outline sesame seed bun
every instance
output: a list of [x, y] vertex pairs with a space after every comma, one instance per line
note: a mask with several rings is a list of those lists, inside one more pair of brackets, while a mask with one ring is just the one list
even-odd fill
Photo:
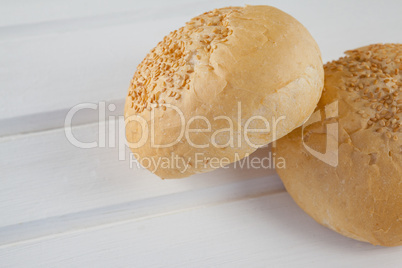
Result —
[[277, 170], [289, 193], [300, 207], [321, 224], [346, 236], [376, 245], [391, 246], [402, 245], [402, 101], [401, 97], [402, 79], [400, 72], [402, 68], [402, 44], [376, 44], [345, 52], [347, 57], [325, 64], [325, 82], [323, 94], [317, 108], [318, 112], [313, 114], [310, 121], [306, 122], [302, 137], [302, 128], [297, 129], [277, 142], [275, 152], [278, 157], [285, 157], [286, 168]]
[[[243, 158], [257, 149], [286, 134], [302, 124], [312, 113], [321, 95], [323, 84], [323, 68], [319, 48], [309, 33], [299, 22], [289, 15], [275, 8], [268, 6], [247, 6], [222, 8], [207, 12], [190, 20], [185, 26], [167, 35], [146, 57], [138, 67], [130, 86], [125, 106], [126, 136], [134, 155], [141, 164], [162, 178], [180, 178], [212, 170]], [[244, 131], [247, 127], [262, 130], [249, 133], [245, 138]], [[282, 116], [286, 117], [279, 120], [274, 130], [272, 120]], [[219, 165], [215, 160], [225, 160]], [[271, 124], [269, 128], [263, 118]], [[248, 121], [252, 117], [257, 120]]]

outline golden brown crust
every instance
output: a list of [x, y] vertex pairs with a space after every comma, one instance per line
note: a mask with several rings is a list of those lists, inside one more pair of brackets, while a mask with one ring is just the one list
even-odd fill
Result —
[[[277, 142], [276, 155], [286, 159], [286, 168], [277, 170], [286, 188], [299, 206], [320, 223], [346, 236], [376, 245], [393, 246], [402, 245], [402, 131], [401, 127], [402, 105], [401, 93], [402, 79], [400, 72], [402, 68], [402, 44], [377, 44], [346, 52], [347, 56], [325, 65], [325, 82], [323, 94], [317, 108], [322, 113], [322, 119], [313, 124], [306, 123], [302, 142], [301, 128], [297, 129]], [[327, 139], [335, 139], [327, 130], [327, 124], [338, 123], [338, 165], [334, 167], [313, 156], [306, 148], [310, 148], [321, 153], [326, 153]], [[337, 101], [339, 110], [337, 119], [325, 118], [323, 111]]]
[[[217, 168], [210, 164], [208, 158], [228, 158], [228, 164], [251, 153], [257, 148], [285, 135], [305, 121], [315, 108], [321, 94], [323, 83], [323, 70], [319, 48], [307, 30], [295, 19], [279, 10], [268, 6], [246, 6], [225, 8], [207, 12], [193, 19], [183, 27], [167, 36], [146, 58], [139, 66], [130, 86], [125, 108], [125, 118], [138, 114], [150, 124], [153, 112], [156, 123], [154, 137], [156, 144], [165, 144], [175, 141], [182, 129], [182, 122], [178, 112], [168, 105], [173, 105], [181, 111], [186, 122], [198, 116], [205, 118], [210, 124], [210, 132], [192, 132], [180, 138], [178, 142], [167, 148], [155, 148], [151, 144], [152, 133], [148, 133], [148, 141], [139, 148], [130, 147], [139, 159], [152, 158], [150, 162], [155, 163], [162, 157], [169, 157], [173, 154], [183, 159], [188, 165], [186, 170], [171, 166], [165, 168], [151, 164], [148, 168], [162, 178], [180, 178], [207, 171]], [[286, 120], [280, 120], [276, 131], [268, 131], [264, 133], [251, 133], [248, 137], [256, 146], [250, 146], [245, 139], [243, 132], [247, 119], [253, 116], [262, 116], [272, 123], [271, 119], [286, 115]], [[134, 142], [140, 140], [143, 128], [135, 121], [131, 121], [126, 128], [127, 141]], [[208, 129], [207, 123], [195, 119], [191, 125], [192, 129]], [[202, 154], [205, 163], [200, 166], [195, 163], [196, 154]], [[255, 120], [250, 126], [254, 128], [264, 128], [265, 124], [261, 121]], [[226, 131], [214, 136], [215, 131], [233, 127], [233, 132]], [[226, 116], [229, 120], [215, 119], [219, 116]], [[191, 145], [209, 145], [203, 149]], [[241, 120], [239, 121], [239, 102], [241, 106]]]
[[213, 67], [209, 65], [210, 56], [219, 45], [228, 41], [228, 37], [233, 33], [228, 24], [228, 18], [233, 12], [237, 12], [242, 8], [236, 7], [229, 8], [217, 9], [203, 14], [194, 18], [183, 27], [170, 33], [154, 48], [150, 52], [142, 62], [138, 66], [130, 85], [128, 96], [131, 97], [131, 107], [136, 113], [141, 113], [145, 109], [152, 110], [151, 104], [156, 104], [155, 109], [164, 108], [162, 104], [171, 101], [172, 99], [179, 100], [182, 94], [189, 94], [185, 91], [190, 91], [190, 84], [194, 79], [194, 69], [196, 64], [202, 64], [211, 68]]

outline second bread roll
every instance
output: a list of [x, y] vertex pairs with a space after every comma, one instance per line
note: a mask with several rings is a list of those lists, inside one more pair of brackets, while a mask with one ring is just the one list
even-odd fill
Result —
[[347, 56], [325, 65], [325, 88], [317, 110], [305, 125], [304, 132], [299, 128], [278, 141], [276, 151], [278, 157], [284, 157], [286, 161], [286, 168], [277, 170], [287, 190], [299, 206], [320, 223], [346, 236], [376, 245], [391, 246], [402, 245], [402, 102], [401, 94], [402, 84], [402, 44], [377, 44], [345, 52]]

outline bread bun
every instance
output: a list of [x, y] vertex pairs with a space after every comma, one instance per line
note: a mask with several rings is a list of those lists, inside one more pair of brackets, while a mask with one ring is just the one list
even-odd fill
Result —
[[[183, 27], [167, 35], [146, 57], [138, 67], [130, 86], [125, 106], [126, 136], [134, 155], [141, 164], [162, 178], [179, 178], [212, 170], [243, 158], [257, 149], [286, 134], [304, 122], [313, 111], [320, 97], [323, 85], [323, 68], [319, 48], [309, 33], [299, 22], [289, 15], [275, 8], [268, 6], [248, 6], [216, 9], [194, 18]], [[244, 134], [244, 130], [252, 128], [256, 130]]]
[[347, 56], [325, 65], [325, 82], [323, 94], [316, 111], [305, 125], [302, 138], [302, 128], [297, 129], [277, 142], [276, 156], [285, 158], [286, 168], [277, 170], [287, 190], [300, 207], [321, 224], [349, 237], [376, 245], [391, 246], [402, 245], [402, 128], [401, 124], [402, 110], [401, 88], [402, 44], [376, 44], [345, 52]]

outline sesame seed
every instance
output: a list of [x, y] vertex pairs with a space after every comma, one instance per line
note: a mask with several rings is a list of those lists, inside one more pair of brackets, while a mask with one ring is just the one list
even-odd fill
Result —
[[[193, 68], [191, 63], [187, 62], [189, 54], [196, 50], [196, 59], [208, 62], [211, 51], [217, 48], [219, 43], [227, 42], [227, 36], [233, 33], [233, 30], [229, 29], [229, 23], [225, 18], [230, 12], [239, 11], [243, 8], [232, 8], [230, 9], [217, 9], [203, 14], [194, 18], [183, 27], [170, 33], [150, 51], [143, 61], [138, 66], [130, 85], [128, 96], [132, 96], [132, 108], [137, 112], [141, 112], [145, 109], [149, 110], [150, 106], [149, 103], [155, 104], [154, 107], [160, 107], [157, 102], [160, 93], [172, 89], [190, 88], [189, 84], [192, 79]], [[175, 96], [178, 100], [181, 96], [170, 90], [168, 96]], [[162, 83], [158, 83], [159, 79], [161, 79]], [[177, 78], [173, 75], [177, 74]]]
[[396, 131], [402, 130], [398, 128], [401, 124], [399, 116], [396, 115], [402, 112], [402, 100], [399, 99], [399, 92], [402, 92], [402, 82], [399, 74], [402, 69], [402, 64], [398, 64], [394, 67], [383, 63], [386, 62], [401, 62], [401, 53], [395, 51], [402, 51], [402, 45], [392, 45], [386, 44], [384, 45], [372, 45], [364, 48], [348, 51], [346, 56], [326, 64], [324, 68], [327, 73], [330, 69], [334, 72], [341, 71], [344, 79], [338, 89], [351, 93], [350, 99], [356, 103], [360, 103], [361, 107], [365, 107], [372, 110], [372, 113], [365, 110], [359, 110], [357, 113], [364, 117], [368, 118], [370, 116], [366, 112], [373, 116], [367, 123], [368, 126], [377, 126], [372, 129], [381, 132], [397, 130]]

